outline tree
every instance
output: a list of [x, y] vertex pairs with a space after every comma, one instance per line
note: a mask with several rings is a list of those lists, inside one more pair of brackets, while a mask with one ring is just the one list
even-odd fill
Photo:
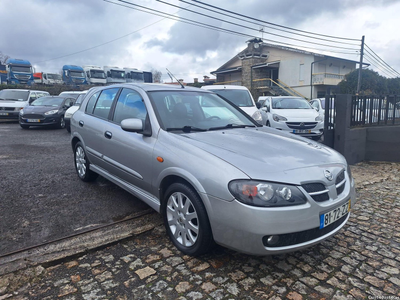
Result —
[[0, 64], [5, 64], [8, 58], [9, 58], [11, 57], [5, 54], [3, 54], [0, 50]]
[[[372, 70], [366, 69], [362, 69], [362, 77], [360, 91], [360, 95], [384, 94], [389, 92], [388, 87], [388, 83], [387, 78], [380, 75], [376, 72]], [[355, 94], [357, 90], [358, 76], [358, 69], [357, 69], [345, 75], [345, 79], [341, 81], [338, 85], [340, 88], [341, 93]]]
[[153, 82], [159, 83], [161, 82], [162, 72], [158, 70], [154, 69], [152, 69], [151, 72], [153, 76]]

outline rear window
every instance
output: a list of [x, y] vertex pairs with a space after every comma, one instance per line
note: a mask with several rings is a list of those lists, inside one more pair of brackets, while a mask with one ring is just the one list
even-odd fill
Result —
[[234, 103], [236, 105], [240, 107], [250, 107], [254, 106], [249, 91], [245, 90], [235, 89], [232, 90], [228, 89], [221, 89], [219, 90], [210, 90], [212, 91]]

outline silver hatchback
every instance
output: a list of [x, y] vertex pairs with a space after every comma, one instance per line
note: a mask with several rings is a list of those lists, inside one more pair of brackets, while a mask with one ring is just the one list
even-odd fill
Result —
[[202, 89], [165, 85], [132, 83], [113, 85], [90, 91], [82, 104], [71, 120], [71, 140], [77, 174], [82, 181], [90, 181], [100, 175], [120, 186], [162, 214], [167, 232], [173, 244], [184, 253], [190, 255], [199, 255], [206, 252], [216, 243], [240, 252], [256, 255], [266, 255], [293, 251], [311, 246], [335, 234], [345, 225], [356, 202], [354, 181], [344, 157], [332, 149], [308, 139], [259, 125], [241, 110], [212, 92]]

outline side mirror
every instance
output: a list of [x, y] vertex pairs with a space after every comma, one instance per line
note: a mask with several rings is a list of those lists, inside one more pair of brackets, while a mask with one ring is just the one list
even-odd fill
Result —
[[261, 104], [258, 102], [256, 102], [256, 106], [258, 110], [259, 109], [261, 108]]
[[141, 133], [143, 130], [143, 124], [141, 119], [131, 118], [127, 119], [125, 119], [121, 121], [121, 128], [126, 131], [130, 132], [134, 132]]

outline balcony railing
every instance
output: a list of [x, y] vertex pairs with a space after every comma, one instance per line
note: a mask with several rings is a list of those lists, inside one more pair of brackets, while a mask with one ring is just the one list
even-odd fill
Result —
[[336, 85], [344, 79], [345, 75], [336, 74], [332, 73], [315, 73], [313, 74], [312, 75], [312, 81], [313, 85]]

